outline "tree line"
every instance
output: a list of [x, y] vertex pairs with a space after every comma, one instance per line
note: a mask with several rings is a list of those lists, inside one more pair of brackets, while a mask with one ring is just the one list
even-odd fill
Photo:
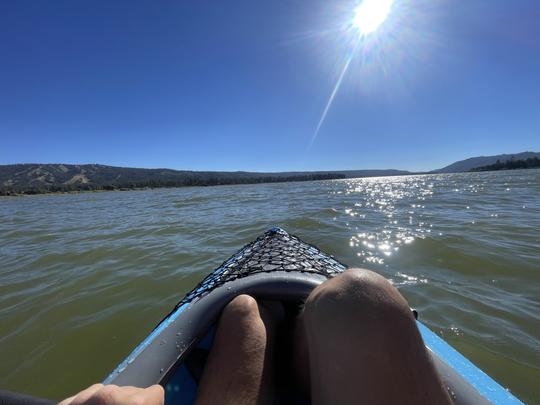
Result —
[[508, 170], [523, 169], [527, 169], [540, 168], [540, 160], [538, 157], [526, 158], [528, 159], [516, 160], [512, 159], [501, 162], [500, 160], [497, 160], [496, 163], [472, 169], [470, 171], [474, 172], [487, 171]]
[[283, 176], [266, 175], [253, 177], [239, 176], [235, 177], [190, 175], [182, 176], [175, 179], [162, 179], [158, 178], [144, 179], [133, 181], [90, 182], [86, 183], [38, 184], [19, 186], [4, 186], [0, 187], [0, 195], [4, 196], [24, 194], [36, 194], [69, 192], [100, 191], [127, 190], [153, 188], [170, 188], [196, 186], [210, 186], [240, 184], [248, 184], [323, 180], [342, 179], [346, 177], [345, 174], [337, 173], [308, 173]]

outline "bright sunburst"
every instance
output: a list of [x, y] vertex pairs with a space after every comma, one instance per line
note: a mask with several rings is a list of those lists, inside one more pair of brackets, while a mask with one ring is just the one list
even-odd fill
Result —
[[358, 29], [359, 33], [363, 36], [368, 35], [376, 30], [386, 19], [391, 10], [392, 0], [363, 0], [360, 6], [356, 7], [353, 23], [354, 27]]
[[347, 72], [357, 49], [363, 45], [363, 38], [376, 31], [379, 27], [387, 18], [392, 8], [393, 0], [363, 0], [361, 4], [356, 8], [352, 23], [352, 27], [358, 32], [359, 36], [355, 39], [353, 48], [348, 57], [331, 94], [322, 113], [313, 135], [309, 144], [308, 149], [313, 145], [324, 122], [336, 95]]

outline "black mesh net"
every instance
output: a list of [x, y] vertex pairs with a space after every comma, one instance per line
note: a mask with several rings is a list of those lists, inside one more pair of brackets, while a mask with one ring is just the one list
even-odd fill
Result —
[[258, 273], [279, 271], [313, 273], [319, 274], [329, 278], [345, 270], [345, 266], [333, 258], [314, 246], [306, 243], [294, 236], [289, 234], [280, 228], [272, 228], [252, 242], [241, 249], [205, 278], [175, 306], [177, 308], [196, 299], [227, 282]]

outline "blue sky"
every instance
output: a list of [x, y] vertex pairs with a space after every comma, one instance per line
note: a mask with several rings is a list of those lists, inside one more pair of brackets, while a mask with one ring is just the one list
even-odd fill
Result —
[[265, 171], [389, 168], [416, 170], [433, 169], [469, 156], [540, 150], [540, 4], [537, 0], [394, 0], [392, 11], [379, 30], [362, 40], [317, 136], [310, 147], [310, 142], [323, 110], [359, 34], [349, 28], [358, 1], [309, 0], [271, 1], [235, 0], [221, 1], [5, 0], [0, 3], [0, 164], [31, 162], [95, 163], [139, 167], [163, 167], [200, 170], [242, 170]]

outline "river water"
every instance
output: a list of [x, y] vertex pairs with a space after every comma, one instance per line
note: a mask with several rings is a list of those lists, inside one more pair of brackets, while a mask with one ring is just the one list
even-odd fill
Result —
[[0, 388], [59, 399], [105, 377], [136, 345], [189, 289], [230, 255], [270, 227], [277, 225], [317, 246], [351, 266], [361, 266], [380, 272], [392, 281], [419, 312], [421, 320], [517, 396], [530, 403], [540, 403], [540, 187], [540, 170], [392, 177], [311, 182], [32, 196], [0, 199]]

